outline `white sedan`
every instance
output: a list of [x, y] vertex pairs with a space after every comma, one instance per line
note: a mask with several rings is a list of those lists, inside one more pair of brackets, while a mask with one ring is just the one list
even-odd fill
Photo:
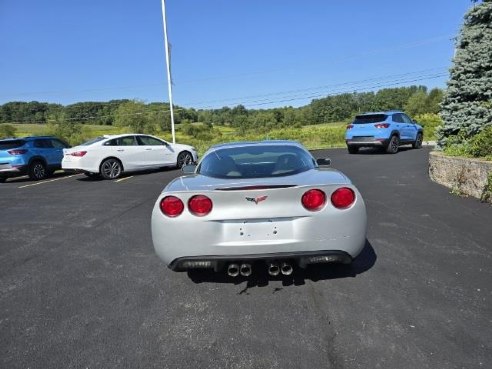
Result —
[[121, 176], [123, 172], [128, 172], [169, 167], [176, 167], [180, 168], [185, 165], [197, 162], [197, 153], [194, 147], [181, 144], [172, 144], [153, 136], [141, 134], [123, 134], [119, 135], [109, 135], [101, 136], [69, 149], [65, 149], [61, 167], [65, 170], [74, 170], [84, 172], [87, 176], [100, 175], [106, 179], [115, 179]]

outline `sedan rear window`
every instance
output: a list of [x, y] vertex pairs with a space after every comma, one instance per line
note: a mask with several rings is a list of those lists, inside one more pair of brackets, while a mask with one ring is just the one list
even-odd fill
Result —
[[256, 146], [247, 146], [218, 149], [206, 155], [201, 162], [196, 173], [217, 178], [259, 178], [283, 176], [291, 175], [303, 172], [315, 168], [314, 160], [310, 154], [304, 150], [296, 146], [290, 145], [278, 146], [280, 145], [260, 145]]
[[381, 122], [386, 120], [388, 116], [385, 114], [369, 114], [365, 115], [358, 115], [356, 116], [354, 122], [353, 120], [353, 124], [361, 124], [374, 123]]
[[24, 145], [27, 142], [23, 140], [6, 140], [4, 141], [0, 141], [0, 150], [7, 150], [20, 147]]
[[101, 141], [105, 139], [107, 139], [107, 137], [100, 136], [85, 142], [80, 145], [83, 146], [87, 146], [97, 142]]

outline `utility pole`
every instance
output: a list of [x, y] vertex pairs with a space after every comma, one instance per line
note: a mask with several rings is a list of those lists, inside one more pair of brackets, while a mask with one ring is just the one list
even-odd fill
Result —
[[173, 111], [172, 87], [171, 73], [170, 66], [169, 48], [167, 32], [166, 14], [165, 5], [165, 0], [161, 0], [162, 10], [163, 23], [164, 35], [165, 51], [167, 70], [168, 90], [170, 109], [171, 120], [171, 124], [172, 138], [173, 144], [176, 143], [175, 136], [174, 116]]

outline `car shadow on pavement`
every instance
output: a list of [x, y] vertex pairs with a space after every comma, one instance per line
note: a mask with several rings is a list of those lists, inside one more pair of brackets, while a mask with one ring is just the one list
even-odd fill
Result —
[[32, 183], [32, 184], [56, 179], [69, 176], [69, 175], [74, 174], [73, 173], [61, 171], [56, 171], [56, 172], [49, 176], [41, 180], [36, 180], [30, 179], [27, 175], [23, 176], [8, 178], [7, 179], [5, 183], [18, 183], [16, 184]]
[[[117, 179], [122, 179], [127, 177], [140, 176], [156, 173], [161, 172], [166, 172], [176, 170], [176, 168], [170, 167], [163, 167], [165, 168], [156, 169], [152, 169], [144, 170], [136, 172], [126, 172], [122, 173], [120, 177]], [[106, 180], [99, 174], [94, 174], [90, 175], [85, 174], [76, 179], [81, 182], [104, 181]]]
[[[360, 155], [392, 155], [386, 153], [385, 149], [381, 148], [373, 147], [363, 147], [365, 148], [360, 148], [357, 154], [351, 154], [355, 156]], [[404, 147], [399, 147], [398, 152], [403, 152], [407, 151], [412, 150], [412, 146], [402, 146]]]
[[311, 265], [304, 269], [296, 267], [291, 275], [269, 276], [265, 263], [255, 263], [253, 266], [253, 272], [251, 276], [247, 277], [229, 277], [224, 270], [220, 272], [215, 272], [211, 270], [199, 270], [199, 269], [188, 271], [189, 278], [195, 283], [202, 283], [206, 282], [213, 283], [221, 283], [240, 284], [247, 281], [245, 292], [248, 288], [257, 287], [264, 287], [268, 286], [270, 281], [282, 281], [282, 286], [300, 286], [305, 284], [305, 280], [317, 281], [353, 277], [363, 273], [372, 268], [378, 258], [370, 242], [366, 238], [366, 243], [364, 248], [357, 258], [350, 265], [338, 264], [321, 264]]

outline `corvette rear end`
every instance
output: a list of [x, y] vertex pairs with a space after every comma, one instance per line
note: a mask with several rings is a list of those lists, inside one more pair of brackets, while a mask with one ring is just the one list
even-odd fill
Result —
[[[312, 166], [299, 172], [268, 176], [264, 174], [249, 176], [243, 174], [254, 165], [255, 171], [263, 170], [276, 157], [269, 148], [269, 154], [256, 162], [249, 160], [241, 162], [236, 159], [239, 176], [220, 178], [200, 174], [200, 165], [195, 174], [178, 178], [168, 185], [156, 201], [152, 215], [152, 236], [156, 253], [172, 270], [179, 271], [200, 268], [212, 268], [217, 271], [225, 269], [233, 276], [240, 274], [249, 276], [253, 262], [265, 261], [270, 274], [290, 274], [294, 265], [305, 268], [308, 264], [339, 262], [348, 264], [360, 253], [365, 244], [366, 228], [366, 212], [364, 203], [359, 192], [346, 176], [336, 170], [319, 168], [308, 152]], [[214, 154], [224, 155], [223, 151]]]

